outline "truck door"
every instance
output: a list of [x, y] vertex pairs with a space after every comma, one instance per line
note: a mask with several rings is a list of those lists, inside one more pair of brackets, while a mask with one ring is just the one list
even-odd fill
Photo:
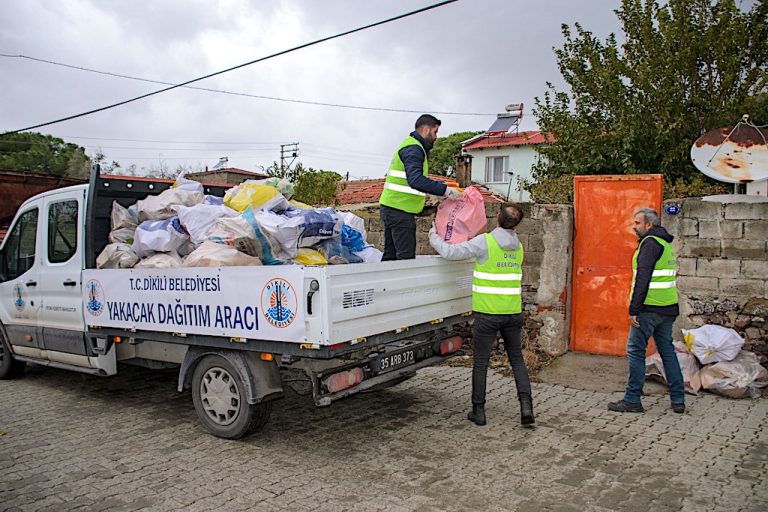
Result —
[[40, 276], [39, 211], [38, 202], [22, 206], [0, 250], [0, 318], [4, 324], [9, 343], [13, 346], [12, 350], [20, 355], [42, 358], [40, 351], [42, 347], [39, 330], [39, 313], [41, 308], [40, 293]]
[[[43, 340], [43, 348], [47, 351], [86, 356], [81, 289], [81, 276], [83, 265], [83, 229], [79, 229], [84, 220], [84, 190], [78, 189], [46, 196], [43, 209], [45, 215], [41, 219], [43, 238], [40, 243], [41, 251], [41, 272], [44, 278], [38, 285], [42, 301], [42, 308], [40, 312]], [[52, 359], [60, 359], [53, 354], [47, 354]]]

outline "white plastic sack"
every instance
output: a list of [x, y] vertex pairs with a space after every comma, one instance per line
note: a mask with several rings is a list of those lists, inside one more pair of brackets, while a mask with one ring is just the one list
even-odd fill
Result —
[[239, 266], [260, 265], [261, 261], [256, 257], [245, 254], [232, 247], [215, 243], [210, 241], [206, 241], [185, 259], [183, 265], [185, 267], [210, 267]]
[[178, 254], [174, 253], [156, 253], [140, 261], [134, 268], [150, 268], [154, 269], [167, 268], [178, 268], [182, 266], [182, 261]]
[[126, 228], [134, 229], [138, 224], [137, 212], [134, 206], [130, 208], [126, 208], [116, 201], [113, 200], [111, 216], [111, 230], [116, 230]]
[[243, 216], [218, 218], [208, 234], [208, 240], [220, 244], [230, 246], [248, 255], [258, 257], [264, 265], [272, 265], [284, 263], [273, 256], [279, 251], [279, 245], [269, 237], [256, 225], [259, 230], [256, 234], [253, 226], [244, 212]]
[[690, 349], [697, 357], [702, 364], [733, 360], [740, 352], [744, 344], [744, 340], [735, 330], [717, 325], [705, 325], [696, 329], [688, 330], [682, 330], [687, 345]]
[[239, 213], [223, 205], [219, 206], [203, 204], [198, 204], [190, 207], [182, 206], [174, 207], [181, 224], [189, 234], [192, 242], [197, 246], [206, 240], [209, 231], [217, 219], [223, 217], [237, 217]]
[[303, 219], [300, 217], [290, 219], [284, 216], [268, 211], [259, 210], [252, 213], [255, 220], [265, 233], [278, 243], [276, 258], [285, 261], [294, 259], [298, 255], [299, 242], [303, 229]]
[[703, 388], [715, 393], [732, 398], [741, 398], [748, 397], [757, 398], [761, 395], [760, 388], [768, 387], [768, 371], [760, 364], [756, 354], [746, 351], [741, 351], [738, 356], [731, 361], [726, 361], [706, 366], [701, 369], [701, 380]]
[[297, 209], [291, 211], [285, 212], [285, 216], [292, 220], [301, 219], [299, 241], [299, 247], [313, 247], [328, 239], [335, 239], [340, 240], [343, 227], [343, 222], [333, 208], [320, 208], [311, 210]]
[[[684, 387], [686, 392], [693, 395], [698, 395], [698, 392], [701, 388], [701, 383], [699, 365], [697, 359], [687, 348], [684, 343], [674, 342], [675, 351], [682, 373], [684, 381]], [[656, 378], [667, 384], [667, 381], [662, 359], [659, 353], [657, 352], [646, 358], [646, 378]]]
[[185, 190], [180, 188], [171, 188], [162, 192], [156, 196], [149, 196], [143, 200], [137, 201], [136, 206], [138, 213], [138, 221], [143, 222], [147, 220], [162, 220], [176, 216], [173, 206], [192, 206], [202, 203], [204, 199], [204, 194], [200, 191]]
[[129, 245], [122, 243], [113, 243], [106, 246], [96, 259], [96, 264], [97, 268], [113, 269], [120, 268], [131, 268], [139, 262], [139, 258]]
[[136, 226], [134, 226], [129, 228], [127, 227], [116, 229], [110, 232], [108, 236], [110, 243], [122, 243], [130, 245], [133, 243], [135, 235]]
[[356, 231], [358, 231], [362, 236], [364, 240], [367, 236], [364, 220], [350, 212], [341, 211], [337, 211], [336, 214], [339, 218], [341, 218], [344, 224], [349, 226]]
[[362, 259], [364, 263], [376, 263], [381, 262], [383, 255], [382, 251], [379, 250], [372, 246], [368, 246], [362, 251], [354, 252], [354, 254]]
[[187, 191], [203, 193], [204, 191], [202, 183], [179, 176], [177, 178], [172, 186], [173, 189], [183, 190]]
[[136, 230], [134, 240], [132, 247], [135, 253], [143, 258], [155, 252], [176, 252], [185, 242], [189, 240], [189, 236], [182, 227], [177, 217], [171, 219], [147, 221], [141, 223]]

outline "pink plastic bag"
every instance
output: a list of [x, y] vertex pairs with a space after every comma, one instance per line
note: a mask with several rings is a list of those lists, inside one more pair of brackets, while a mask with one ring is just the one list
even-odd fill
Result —
[[467, 187], [459, 199], [446, 199], [438, 206], [435, 223], [437, 233], [448, 243], [452, 244], [465, 242], [477, 235], [486, 231], [487, 222], [483, 197], [475, 187]]

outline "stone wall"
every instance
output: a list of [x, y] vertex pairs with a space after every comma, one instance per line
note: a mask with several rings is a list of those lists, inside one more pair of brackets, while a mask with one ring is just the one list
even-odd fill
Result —
[[[524, 219], [518, 227], [517, 232], [525, 251], [523, 271], [523, 297], [526, 313], [526, 333], [529, 339], [533, 340], [537, 347], [550, 355], [562, 355], [568, 348], [570, 316], [568, 306], [571, 279], [573, 208], [566, 205], [534, 205], [523, 202]], [[365, 219], [368, 242], [382, 250], [384, 245], [383, 226], [379, 218], [378, 205], [360, 205], [356, 207], [338, 207], [348, 210]], [[417, 254], [424, 255], [436, 254], [428, 243], [428, 232], [434, 220], [436, 208], [429, 205], [417, 219]], [[489, 231], [497, 226], [496, 218], [501, 203], [486, 203], [486, 213]]]
[[768, 355], [768, 222], [768, 202], [751, 202], [759, 200], [750, 196], [718, 196], [721, 200], [712, 201], [693, 198], [666, 201], [665, 206], [673, 203], [681, 206], [680, 215], [663, 214], [662, 223], [675, 238], [674, 245], [678, 255], [678, 284], [681, 312], [675, 327], [675, 338], [681, 338], [680, 328], [692, 328], [707, 324], [722, 325], [736, 329], [746, 339], [745, 348]]

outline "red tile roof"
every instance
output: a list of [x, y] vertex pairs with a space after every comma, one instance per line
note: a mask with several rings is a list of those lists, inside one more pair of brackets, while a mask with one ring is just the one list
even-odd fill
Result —
[[[377, 203], [383, 190], [384, 184], [384, 177], [379, 179], [372, 179], [348, 181], [339, 182], [343, 190], [337, 193], [336, 198], [340, 205]], [[496, 195], [486, 188], [481, 185], [473, 184], [480, 192], [486, 203], [500, 203], [504, 202], [503, 197]], [[455, 178], [435, 175], [430, 175], [429, 178], [436, 181], [447, 182], [455, 181]]]
[[461, 149], [470, 150], [492, 147], [515, 146], [519, 146], [535, 144], [541, 144], [546, 142], [544, 134], [540, 131], [525, 131], [517, 133], [503, 132], [498, 133], [488, 132], [475, 137], [463, 145]]

